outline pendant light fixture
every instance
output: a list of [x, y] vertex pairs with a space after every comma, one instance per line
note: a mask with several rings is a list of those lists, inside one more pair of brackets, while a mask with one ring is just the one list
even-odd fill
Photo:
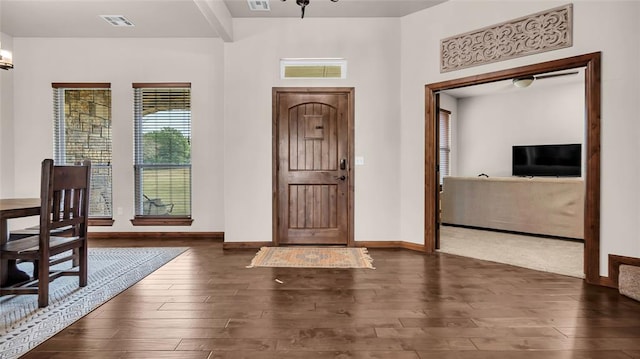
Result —
[[521, 88], [525, 88], [531, 85], [535, 79], [533, 76], [526, 76], [528, 77], [514, 78], [512, 81], [514, 86]]
[[513, 85], [520, 88], [524, 88], [528, 87], [536, 80], [566, 76], [576, 75], [580, 72], [576, 71], [572, 71], [570, 72], [555, 73], [547, 74], [536, 75], [534, 76], [532, 75], [515, 78], [512, 81]]
[[[310, 4], [310, 0], [296, 0], [296, 4], [300, 6], [301, 8], [301, 18], [304, 18], [306, 6], [307, 6]], [[336, 2], [339, 0], [329, 0], [332, 2]], [[287, 0], [280, 0], [284, 2]]]

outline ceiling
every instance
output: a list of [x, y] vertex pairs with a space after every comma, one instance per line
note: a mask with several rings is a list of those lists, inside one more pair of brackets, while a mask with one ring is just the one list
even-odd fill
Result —
[[[350, 0], [339, 0], [335, 3], [330, 0], [310, 0], [310, 4], [306, 7], [305, 14], [305, 18], [318, 17], [401, 17], [436, 5], [447, 0]], [[245, 17], [300, 17], [301, 13], [301, 8], [296, 4], [296, 0], [269, 0], [271, 12], [267, 13], [256, 11], [251, 11], [247, 5], [247, 0], [225, 0], [227, 7], [234, 18]]]
[[[0, 0], [0, 31], [14, 37], [219, 37], [216, 27], [211, 25], [210, 18], [202, 10], [202, 3], [220, 3], [221, 0]], [[312, 0], [306, 9], [305, 18], [324, 17], [399, 17], [440, 4], [447, 0], [340, 0], [335, 3], [329, 0]], [[250, 11], [246, 0], [224, 0], [225, 10], [232, 18], [255, 17], [277, 18], [282, 17], [300, 17], [300, 9], [295, 0], [270, 0], [271, 11]], [[136, 26], [127, 28], [114, 27], [101, 19], [98, 15], [123, 15]]]

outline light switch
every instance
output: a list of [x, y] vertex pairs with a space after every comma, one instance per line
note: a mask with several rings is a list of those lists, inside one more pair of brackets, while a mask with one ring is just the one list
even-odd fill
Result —
[[364, 157], [362, 156], [356, 156], [355, 159], [355, 165], [362, 166], [360, 165], [364, 165], [365, 161], [364, 162]]

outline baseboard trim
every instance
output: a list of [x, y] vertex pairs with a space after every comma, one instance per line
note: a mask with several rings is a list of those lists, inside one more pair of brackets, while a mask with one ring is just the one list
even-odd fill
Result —
[[89, 232], [88, 237], [90, 239], [134, 239], [138, 240], [149, 239], [198, 239], [218, 241], [224, 241], [224, 232]]
[[[354, 247], [381, 248], [397, 248], [421, 252], [425, 252], [424, 245], [400, 241], [354, 241]], [[223, 249], [258, 249], [265, 246], [274, 246], [273, 242], [223, 242]]]
[[607, 278], [612, 288], [618, 288], [619, 268], [621, 264], [636, 266], [640, 267], [640, 258], [608, 254], [608, 273], [609, 277]]
[[524, 235], [534, 237], [553, 239], [570, 241], [577, 242], [584, 242], [584, 238], [577, 238], [560, 236], [544, 234], [527, 232], [507, 230], [491, 228], [466, 225], [459, 224], [445, 223], [440, 224], [446, 226], [463, 228], [480, 230], [519, 235]]
[[617, 284], [613, 283], [613, 282], [609, 277], [601, 276], [600, 276], [598, 281], [594, 283], [588, 283], [591, 284], [606, 287], [614, 289], [617, 289]]
[[379, 248], [399, 248], [404, 249], [421, 252], [425, 252], [425, 245], [401, 241], [356, 241], [354, 245], [358, 247]]
[[224, 242], [223, 244], [223, 248], [224, 250], [231, 249], [258, 249], [262, 247], [269, 246], [273, 246], [273, 242]]

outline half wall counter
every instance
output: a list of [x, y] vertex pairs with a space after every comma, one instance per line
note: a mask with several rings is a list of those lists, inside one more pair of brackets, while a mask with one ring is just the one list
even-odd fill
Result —
[[527, 233], [579, 239], [584, 239], [584, 182], [582, 178], [512, 177], [444, 177], [441, 198], [441, 222], [447, 224]]

